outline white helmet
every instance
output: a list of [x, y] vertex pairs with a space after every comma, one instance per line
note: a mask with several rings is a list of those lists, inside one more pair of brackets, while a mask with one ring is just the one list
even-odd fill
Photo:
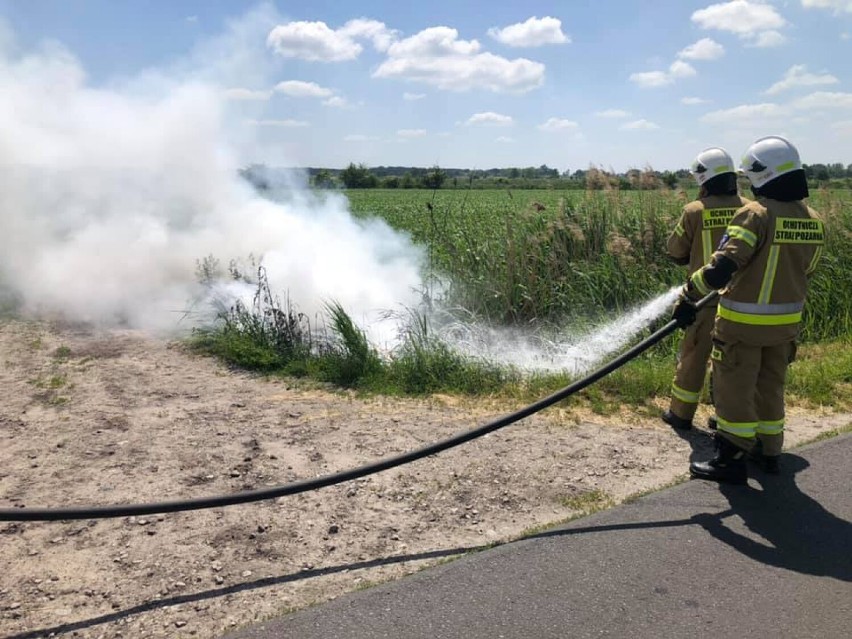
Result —
[[748, 148], [743, 157], [740, 168], [756, 189], [780, 176], [802, 168], [798, 151], [788, 140], [779, 136], [769, 136], [758, 139]]
[[731, 157], [724, 149], [717, 147], [711, 147], [699, 153], [692, 165], [690, 171], [699, 186], [701, 186], [709, 180], [719, 175], [726, 173], [735, 173], [734, 163]]

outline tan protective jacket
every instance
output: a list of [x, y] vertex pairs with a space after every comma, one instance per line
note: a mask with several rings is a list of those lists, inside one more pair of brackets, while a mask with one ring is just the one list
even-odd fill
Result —
[[670, 256], [680, 263], [688, 258], [688, 277], [710, 261], [711, 255], [717, 248], [726, 228], [738, 210], [751, 201], [737, 195], [712, 195], [690, 202], [684, 207], [679, 221], [667, 242], [667, 251]]
[[817, 213], [801, 201], [783, 202], [761, 197], [757, 202], [750, 202], [738, 211], [728, 227], [721, 247], [714, 255], [723, 255], [734, 261], [738, 267], [727, 287], [722, 290], [715, 327], [715, 336], [724, 341], [740, 341], [759, 346], [770, 346], [795, 339], [799, 329], [809, 278], [819, 261], [824, 243], [824, 226]]

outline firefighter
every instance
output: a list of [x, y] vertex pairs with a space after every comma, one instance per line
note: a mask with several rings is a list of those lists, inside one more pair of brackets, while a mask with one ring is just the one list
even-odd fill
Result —
[[[718, 245], [734, 213], [750, 201], [739, 196], [737, 190], [737, 176], [733, 160], [723, 148], [713, 147], [700, 152], [689, 170], [700, 188], [698, 199], [687, 204], [667, 243], [668, 256], [678, 264], [688, 266], [688, 277], [710, 261], [710, 256]], [[688, 430], [692, 428], [692, 420], [698, 406], [699, 398], [704, 383], [711, 350], [711, 336], [716, 310], [715, 304], [710, 304], [699, 312], [694, 323], [685, 330], [681, 344], [675, 376], [671, 388], [670, 407], [661, 416], [662, 420], [675, 429]]]
[[810, 195], [797, 149], [783, 137], [772, 136], [759, 139], [747, 149], [740, 168], [750, 181], [757, 200], [747, 204], [736, 213], [711, 261], [688, 278], [684, 298], [676, 306], [674, 316], [684, 324], [696, 315], [692, 300], [721, 289], [715, 324], [711, 360], [717, 421], [715, 457], [691, 463], [689, 472], [695, 478], [744, 484], [747, 480], [746, 456], [758, 460], [766, 472], [778, 473], [784, 433], [784, 386], [787, 367], [796, 354], [796, 342], [809, 279], [821, 257], [825, 230], [817, 213], [802, 201]]

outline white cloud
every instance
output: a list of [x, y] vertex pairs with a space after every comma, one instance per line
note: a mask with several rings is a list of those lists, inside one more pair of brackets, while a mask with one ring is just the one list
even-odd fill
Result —
[[277, 84], [274, 89], [277, 92], [282, 93], [291, 97], [303, 97], [320, 98], [332, 96], [334, 92], [330, 89], [322, 87], [314, 82], [308, 82], [292, 80], [290, 81], [284, 81]]
[[533, 47], [550, 44], [561, 44], [571, 42], [570, 38], [563, 33], [561, 27], [561, 20], [551, 17], [540, 18], [532, 17], [522, 23], [516, 23], [503, 28], [492, 28], [488, 29], [488, 35], [505, 45], [512, 47]]
[[388, 58], [373, 72], [373, 77], [399, 79], [425, 83], [444, 90], [461, 91], [473, 89], [484, 89], [497, 92], [523, 93], [539, 87], [543, 83], [545, 68], [543, 64], [522, 58], [511, 60], [489, 53], [480, 52], [480, 42], [459, 40], [457, 30], [447, 27], [431, 27], [403, 40], [393, 43], [388, 49]]
[[500, 136], [496, 138], [495, 137], [495, 142], [502, 143], [514, 143], [515, 139], [511, 137], [507, 136]]
[[672, 78], [684, 78], [694, 76], [697, 74], [696, 70], [689, 64], [680, 60], [677, 60], [670, 65], [669, 73]]
[[349, 105], [348, 101], [344, 98], [339, 96], [334, 96], [322, 102], [324, 106], [335, 108], [347, 108]]
[[832, 123], [831, 126], [832, 129], [841, 133], [852, 133], [852, 120], [845, 120]]
[[190, 15], [185, 17], [185, 21], [188, 23], [197, 23], [198, 21], [198, 16], [196, 15]]
[[673, 83], [673, 79], [668, 73], [660, 71], [654, 71], [650, 72], [646, 72], [634, 73], [629, 76], [630, 81], [644, 88], [655, 88], [665, 86]]
[[420, 100], [426, 97], [426, 94], [419, 94], [407, 92], [403, 92], [403, 99], [407, 101], [415, 101]]
[[339, 33], [350, 38], [368, 39], [371, 40], [375, 49], [382, 52], [386, 51], [393, 42], [397, 39], [398, 31], [388, 29], [384, 23], [374, 20], [360, 18], [348, 21], [343, 27], [338, 30]]
[[694, 76], [697, 74], [696, 70], [689, 64], [680, 60], [676, 60], [670, 66], [668, 71], [656, 71], [636, 73], [631, 74], [629, 78], [632, 82], [643, 88], [656, 88], [671, 85], [678, 79]]
[[514, 122], [511, 116], [504, 115], [493, 112], [483, 112], [472, 115], [466, 122], [467, 125], [482, 125], [505, 126], [512, 125]]
[[778, 31], [770, 30], [772, 31], [765, 31], [758, 34], [756, 36], [753, 40], [747, 43], [747, 46], [751, 46], [761, 48], [769, 48], [779, 46], [787, 41], [786, 37]]
[[714, 4], [692, 13], [691, 20], [701, 28], [732, 32], [753, 46], [767, 47], [782, 44], [785, 38], [777, 31], [788, 24], [773, 6], [762, 1], [734, 0], [729, 2]]
[[788, 110], [783, 107], [773, 103], [763, 103], [759, 104], [749, 104], [711, 112], [704, 115], [700, 119], [703, 123], [714, 124], [749, 126], [756, 124], [762, 125], [769, 121], [780, 119], [788, 115]]
[[324, 22], [295, 21], [273, 27], [267, 38], [267, 45], [280, 55], [287, 58], [297, 58], [310, 61], [336, 62], [356, 59], [364, 49], [355, 39], [370, 40], [378, 51], [385, 51], [396, 38], [396, 32], [388, 29], [383, 23], [374, 20], [356, 19], [348, 22], [341, 28], [333, 30]]
[[802, 6], [806, 8], [820, 8], [831, 9], [838, 13], [844, 11], [852, 13], [852, 1], [848, 0], [801, 0]]
[[624, 110], [620, 109], [608, 109], [600, 111], [594, 113], [595, 117], [606, 118], [610, 118], [614, 119], [627, 117], [631, 115], [629, 111]]
[[571, 130], [575, 129], [579, 126], [577, 122], [566, 119], [562, 119], [554, 117], [550, 117], [545, 123], [538, 125], [539, 130], [550, 132]]
[[408, 139], [422, 137], [426, 136], [427, 132], [425, 129], [401, 129], [397, 131], [397, 136]]
[[794, 65], [785, 74], [782, 80], [772, 85], [765, 93], [771, 95], [796, 87], [827, 85], [838, 83], [838, 79], [829, 73], [817, 74], [808, 73], [805, 65]]
[[702, 39], [686, 47], [677, 54], [679, 58], [694, 60], [714, 60], [723, 56], [725, 51], [724, 47], [710, 38], [702, 38]]
[[708, 100], [697, 97], [682, 97], [680, 103], [686, 105], [693, 105], [704, 104]]
[[369, 136], [362, 134], [348, 134], [342, 139], [346, 142], [357, 142], [374, 141], [380, 139], [373, 136]]
[[640, 119], [623, 124], [619, 129], [626, 130], [652, 130], [659, 129], [658, 125], [645, 119]]
[[831, 108], [852, 110], [852, 93], [836, 92], [815, 92], [792, 102], [793, 108], [807, 110], [815, 110]]
[[252, 90], [244, 88], [232, 88], [224, 91], [224, 96], [226, 100], [241, 101], [261, 101], [268, 100], [271, 95], [271, 91], [256, 90]]
[[840, 35], [842, 40], [846, 41], [850, 39], [850, 34], [846, 32], [845, 32]]
[[266, 127], [294, 128], [305, 127], [309, 126], [309, 122], [290, 119], [266, 119], [264, 120], [246, 120], [245, 123], [251, 126]]

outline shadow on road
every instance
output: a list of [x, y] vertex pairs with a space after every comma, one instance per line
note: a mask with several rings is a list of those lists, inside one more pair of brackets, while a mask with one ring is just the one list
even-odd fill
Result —
[[[852, 524], [834, 515], [800, 489], [795, 476], [810, 465], [806, 460], [798, 455], [784, 454], [781, 459], [782, 475], [768, 475], [758, 471], [749, 472], [761, 487], [720, 485], [721, 492], [729, 502], [732, 510], [752, 533], [764, 539], [766, 544], [744, 536], [725, 526], [722, 519], [715, 515], [699, 515], [693, 518], [713, 536], [758, 562], [806, 574], [830, 577], [852, 583]], [[849, 486], [838, 486], [837, 490], [849, 490]]]

